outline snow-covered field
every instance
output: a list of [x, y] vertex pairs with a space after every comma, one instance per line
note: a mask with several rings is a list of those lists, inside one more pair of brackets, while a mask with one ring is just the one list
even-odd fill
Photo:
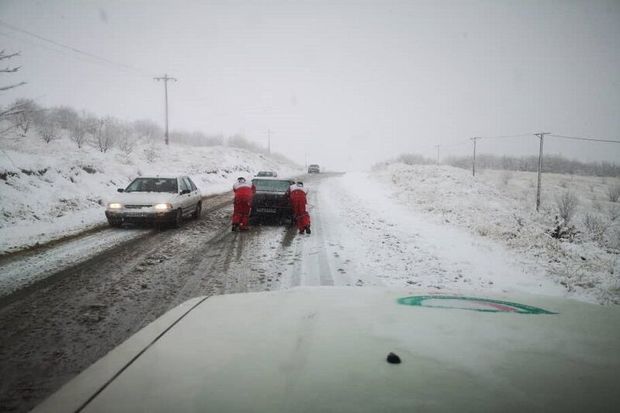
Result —
[[[461, 255], [471, 261], [479, 258], [484, 267], [495, 271], [494, 253], [485, 254], [485, 239], [504, 246], [519, 257], [513, 268], [501, 269], [508, 272], [519, 270], [554, 281], [565, 287], [569, 294], [604, 303], [620, 303], [620, 220], [618, 214], [620, 204], [607, 200], [608, 189], [619, 183], [617, 179], [549, 174], [543, 175], [542, 209], [538, 214], [535, 210], [536, 174], [527, 172], [483, 171], [474, 179], [469, 171], [447, 166], [414, 166], [396, 163], [375, 171], [367, 177], [360, 177], [358, 185], [363, 188], [377, 181], [390, 188], [384, 197], [395, 200], [411, 212], [412, 217], [402, 216], [403, 225], [420, 225], [422, 229], [429, 223], [458, 227], [468, 232], [482, 248], [478, 248], [478, 253], [466, 251], [464, 242], [457, 243], [438, 232], [436, 237], [444, 239], [437, 243], [438, 252], [454, 257]], [[558, 240], [550, 235], [557, 213], [557, 198], [568, 191], [572, 192], [579, 200], [572, 220], [577, 232], [574, 240]], [[585, 221], [593, 217], [602, 226], [599, 232]], [[420, 217], [418, 223], [410, 222], [414, 217]], [[417, 261], [413, 254], [411, 266]]]
[[103, 154], [88, 144], [79, 150], [75, 144], [65, 137], [47, 144], [42, 141], [34, 132], [25, 137], [13, 134], [0, 138], [0, 255], [63, 237], [105, 224], [104, 203], [114, 195], [118, 187], [124, 187], [137, 176], [164, 173], [189, 174], [205, 196], [229, 190], [237, 176], [250, 177], [260, 170], [276, 170], [283, 176], [300, 173], [297, 166], [242, 149], [222, 146], [208, 147], [197, 147], [171, 144], [171, 146], [138, 144], [129, 155], [115, 149]]

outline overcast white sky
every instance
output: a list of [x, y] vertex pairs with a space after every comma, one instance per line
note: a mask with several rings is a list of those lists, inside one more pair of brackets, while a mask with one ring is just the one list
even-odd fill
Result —
[[[274, 131], [271, 147], [303, 163], [305, 153], [309, 160], [334, 168], [361, 167], [407, 151], [435, 157], [435, 144], [451, 145], [473, 136], [507, 135], [543, 131], [566, 135], [620, 139], [620, 1], [132, 1], [54, 1], [0, 0], [0, 21], [138, 69], [134, 70], [100, 63], [0, 25], [0, 47], [21, 52], [19, 78], [29, 84], [3, 96], [6, 101], [22, 96], [35, 98], [45, 105], [64, 105], [125, 119], [151, 118], [163, 124], [163, 85], [151, 79], [166, 72], [180, 80], [170, 85], [170, 127], [229, 135], [240, 132], [255, 141], [265, 142], [268, 128]], [[550, 140], [546, 144], [547, 152], [583, 159], [620, 161], [620, 145]], [[536, 137], [480, 143], [481, 151], [510, 154], [538, 153]], [[442, 154], [469, 154], [471, 144], [446, 148]]]

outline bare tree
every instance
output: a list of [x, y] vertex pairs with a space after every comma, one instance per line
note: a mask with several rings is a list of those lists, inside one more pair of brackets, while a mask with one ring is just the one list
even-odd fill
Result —
[[116, 139], [116, 135], [118, 131], [118, 125], [116, 119], [109, 117], [105, 117], [107, 118], [97, 120], [97, 122], [95, 125], [93, 137], [95, 147], [103, 153], [105, 153], [113, 147], [115, 143]]
[[78, 148], [82, 148], [86, 140], [88, 129], [88, 125], [86, 119], [80, 118], [78, 117], [76, 121], [69, 129], [70, 139], [76, 144]]
[[33, 125], [41, 123], [44, 117], [44, 110], [36, 103], [30, 99], [18, 99], [10, 105], [15, 109], [13, 114], [8, 117], [9, 122], [17, 129], [22, 136], [25, 136]]
[[65, 106], [61, 106], [50, 109], [49, 115], [56, 121], [60, 128], [64, 129], [69, 130], [74, 127], [80, 118], [78, 113], [73, 109], [69, 107]]
[[[0, 62], [20, 56], [20, 53], [7, 54], [3, 48], [0, 52]], [[27, 83], [22, 81], [4, 86], [0, 86], [0, 92], [4, 92], [9, 90], [26, 84]], [[4, 68], [0, 68], [0, 73], [14, 73], [18, 72], [21, 68], [21, 66], [14, 66], [12, 67], [8, 66]]]
[[46, 116], [37, 126], [37, 130], [41, 138], [44, 142], [48, 144], [53, 141], [59, 138], [59, 128], [56, 120], [49, 116]]
[[558, 210], [559, 216], [563, 219], [565, 223], [569, 223], [575, 214], [576, 208], [579, 202], [577, 197], [573, 193], [569, 191], [565, 191], [562, 195], [556, 198], [556, 203]]
[[124, 154], [127, 157], [132, 153], [135, 148], [135, 141], [133, 135], [132, 137], [131, 129], [123, 125], [118, 127], [117, 135], [118, 145], [119, 148]]
[[[0, 108], [0, 121], [9, 119], [13, 116], [18, 115], [21, 111], [20, 107], [14, 104]], [[0, 52], [0, 64], [20, 55], [19, 53], [7, 53], [3, 48]], [[5, 85], [0, 85], [0, 95], [7, 91], [26, 84], [24, 81]], [[16, 73], [20, 70], [21, 66], [7, 66], [0, 69], [0, 74], [12, 74]], [[0, 134], [6, 132], [14, 127], [14, 124], [7, 129], [0, 131]]]

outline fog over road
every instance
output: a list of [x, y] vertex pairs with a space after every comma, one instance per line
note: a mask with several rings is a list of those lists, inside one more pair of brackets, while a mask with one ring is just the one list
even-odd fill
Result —
[[[254, 226], [247, 232], [230, 232], [231, 193], [206, 199], [200, 220], [186, 221], [180, 229], [151, 230], [112, 229], [77, 240], [81, 248], [71, 248], [61, 243], [42, 252], [35, 252], [0, 262], [0, 273], [17, 268], [50, 276], [0, 300], [0, 369], [3, 373], [0, 389], [0, 406], [10, 411], [27, 411], [66, 382], [137, 331], [170, 309], [192, 297], [284, 289], [299, 286], [378, 286], [420, 288], [426, 291], [450, 290], [499, 291], [517, 290], [561, 295], [562, 289], [534, 272], [528, 272], [527, 265], [498, 245], [469, 235], [452, 227], [430, 223], [391, 197], [390, 191], [367, 175], [320, 174], [305, 177], [305, 185], [309, 190], [308, 208], [312, 218], [312, 235], [299, 235], [294, 227], [267, 225]], [[55, 252], [68, 250], [79, 255], [89, 251], [85, 262], [67, 252], [65, 261], [47, 260], [49, 269], [29, 265], [43, 254], [54, 256]], [[111, 244], [103, 248], [103, 238]], [[59, 270], [63, 263], [70, 267]]]

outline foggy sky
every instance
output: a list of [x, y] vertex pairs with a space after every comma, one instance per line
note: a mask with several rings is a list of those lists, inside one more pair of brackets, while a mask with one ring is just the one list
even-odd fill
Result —
[[[620, 1], [305, 1], [52, 1], [0, 0], [0, 20], [135, 69], [97, 63], [91, 59], [13, 31], [0, 24], [1, 49], [21, 51], [19, 79], [29, 84], [4, 95], [2, 104], [19, 97], [32, 97], [44, 105], [65, 105], [127, 120], [150, 118], [163, 125], [163, 86], [151, 78], [168, 73], [180, 80], [170, 85], [170, 124], [174, 128], [228, 135], [242, 133], [255, 142], [266, 143], [267, 129], [273, 130], [272, 149], [303, 163], [306, 153], [309, 160], [336, 169], [363, 167], [403, 152], [416, 152], [435, 158], [437, 144], [450, 145], [475, 136], [492, 136], [548, 131], [564, 135], [620, 139]], [[585, 160], [620, 160], [620, 145], [583, 143], [548, 139], [545, 151]], [[510, 155], [535, 154], [539, 148], [535, 137], [480, 143], [480, 151]], [[470, 153], [471, 144], [442, 149], [442, 155]]]

